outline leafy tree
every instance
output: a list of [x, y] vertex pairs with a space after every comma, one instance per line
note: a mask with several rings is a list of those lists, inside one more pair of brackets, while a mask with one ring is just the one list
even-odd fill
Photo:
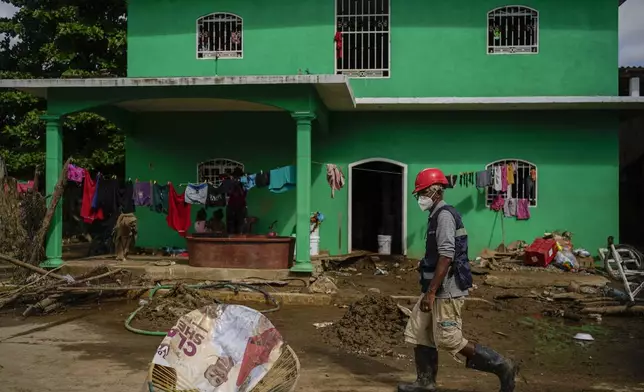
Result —
[[[11, 18], [0, 18], [0, 78], [61, 78], [114, 77], [126, 75], [126, 0], [4, 0], [20, 9]], [[44, 165], [45, 149], [45, 123], [39, 118], [46, 110], [46, 101], [19, 91], [0, 89], [0, 156], [4, 157], [11, 175], [18, 176], [30, 176], [35, 165]], [[106, 172], [122, 172], [124, 160], [124, 135], [114, 124], [93, 113], [86, 112], [68, 116], [64, 123], [64, 156], [73, 155], [81, 166]]]

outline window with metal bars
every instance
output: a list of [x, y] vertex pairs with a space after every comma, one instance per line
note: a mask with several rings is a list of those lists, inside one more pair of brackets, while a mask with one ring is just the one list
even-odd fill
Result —
[[211, 183], [217, 187], [221, 185], [223, 178], [227, 175], [232, 175], [236, 168], [244, 172], [244, 164], [233, 160], [225, 159], [213, 159], [198, 164], [198, 182], [202, 183], [205, 182]]
[[336, 28], [335, 43], [336, 73], [346, 75], [350, 77], [375, 78], [386, 78], [390, 76], [390, 0], [336, 0]]
[[488, 12], [488, 31], [487, 48], [488, 54], [538, 54], [539, 21], [538, 16], [538, 11], [532, 8], [523, 6], [504, 6], [492, 10]]
[[[515, 159], [506, 159], [493, 162], [485, 166], [490, 171], [494, 180], [492, 185], [486, 188], [486, 205], [488, 208], [499, 195], [504, 198], [521, 199], [528, 199], [531, 207], [537, 207], [538, 184], [537, 169], [536, 165], [527, 161]], [[507, 187], [505, 191], [503, 189], [503, 171], [505, 171], [505, 175]]]
[[197, 58], [201, 59], [238, 58], [243, 58], [243, 23], [242, 18], [237, 15], [228, 13], [213, 13], [199, 18], [197, 21]]

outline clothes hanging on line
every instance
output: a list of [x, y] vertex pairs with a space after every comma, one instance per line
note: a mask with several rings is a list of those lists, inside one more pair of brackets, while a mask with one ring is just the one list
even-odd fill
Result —
[[95, 200], [96, 200], [94, 208], [103, 210], [104, 214], [110, 215], [119, 211], [118, 201], [119, 183], [117, 179], [111, 179], [101, 178], [100, 182], [97, 183], [97, 186]]
[[[473, 172], [464, 172], [459, 174], [459, 185], [463, 187], [467, 187], [475, 185], [475, 173]], [[449, 178], [448, 181], [449, 183]]]
[[516, 217], [517, 215], [517, 199], [510, 198], [506, 198], [505, 201], [503, 209], [504, 209], [504, 213], [505, 217]]
[[81, 206], [81, 211], [80, 215], [83, 219], [85, 223], [91, 224], [96, 220], [104, 220], [104, 215], [102, 209], [93, 209], [92, 204], [96, 191], [96, 182], [91, 178], [90, 173], [86, 170], [84, 170], [84, 175], [83, 194]]
[[119, 188], [118, 193], [118, 202], [121, 213], [126, 214], [135, 213], [134, 192], [134, 183], [130, 180], [128, 180]]
[[507, 166], [507, 181], [508, 185], [513, 185], [515, 182], [515, 164], [513, 163], [509, 163]]
[[476, 187], [479, 188], [486, 188], [492, 185], [493, 183], [493, 174], [491, 169], [485, 169], [487, 170], [480, 171], [476, 173]]
[[152, 188], [152, 203], [150, 208], [154, 211], [160, 213], [168, 213], [169, 203], [168, 204], [169, 192], [169, 185], [162, 185], [155, 182]]
[[205, 183], [201, 184], [188, 184], [184, 192], [185, 198], [185, 202], [191, 204], [206, 204], [207, 200], [208, 192], [208, 184]]
[[217, 187], [211, 184], [208, 184], [207, 191], [207, 197], [205, 205], [209, 207], [222, 207], [226, 205], [226, 195]]
[[505, 198], [501, 195], [497, 195], [494, 199], [490, 206], [490, 209], [494, 211], [500, 211], [504, 208], [505, 202]]
[[257, 187], [259, 188], [263, 188], [269, 186], [270, 182], [270, 172], [268, 172], [260, 171], [260, 172], [256, 174], [255, 181]]
[[517, 220], [526, 220], [530, 219], [530, 215], [529, 206], [530, 201], [527, 199], [519, 199], [517, 203], [517, 215], [516, 213]]
[[493, 189], [498, 192], [502, 192], [502, 178], [501, 167], [499, 166], [495, 166], [493, 170]]
[[142, 182], [138, 182], [138, 179], [134, 186], [133, 195], [134, 204], [137, 206], [150, 206], [152, 203], [152, 183], [148, 181]]
[[167, 190], [168, 213], [166, 220], [169, 227], [178, 232], [180, 236], [185, 237], [191, 225], [191, 205], [185, 202], [185, 194], [178, 194], [171, 183], [166, 186]]
[[507, 192], [508, 185], [507, 174], [507, 165], [502, 165], [500, 169], [501, 171], [501, 191], [503, 192]]
[[256, 186], [256, 174], [249, 174], [241, 177], [240, 178], [240, 182], [246, 191], [250, 190]]
[[96, 176], [94, 191], [91, 201], [91, 208], [96, 210], [98, 207], [97, 203], [98, 199], [98, 188], [100, 184], [102, 177], [100, 173], [99, 172]]
[[270, 179], [269, 190], [274, 193], [282, 193], [286, 192], [295, 188], [296, 182], [296, 167], [292, 165], [270, 170]]
[[83, 181], [84, 173], [85, 175], [85, 170], [73, 164], [69, 164], [68, 166], [67, 175], [67, 180], [75, 182], [80, 183]]
[[21, 181], [17, 183], [17, 192], [20, 193], [25, 193], [33, 189], [34, 185], [34, 181], [32, 180], [24, 182]]
[[458, 181], [458, 175], [453, 175], [449, 174], [451, 175], [446, 175], [446, 178], [448, 182], [447, 188], [452, 189], [455, 187]]
[[327, 174], [326, 177], [329, 184], [331, 188], [331, 197], [334, 198], [336, 189], [337, 191], [343, 188], [345, 184], [345, 180], [344, 175], [341, 170], [337, 165], [333, 164], [327, 164], [326, 167]]

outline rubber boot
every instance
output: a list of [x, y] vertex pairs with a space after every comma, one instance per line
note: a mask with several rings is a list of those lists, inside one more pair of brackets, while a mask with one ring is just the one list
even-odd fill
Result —
[[513, 361], [506, 359], [495, 351], [491, 349], [477, 344], [475, 347], [475, 355], [467, 360], [467, 368], [473, 369], [494, 374], [498, 376], [501, 385], [500, 392], [514, 392], [515, 388], [515, 378], [518, 373], [519, 369], [517, 365]]
[[437, 390], [436, 385], [436, 378], [438, 370], [438, 353], [436, 349], [431, 347], [418, 345], [414, 349], [415, 361], [417, 374], [417, 378], [415, 382], [411, 383], [400, 384], [398, 387], [398, 392], [434, 392]]

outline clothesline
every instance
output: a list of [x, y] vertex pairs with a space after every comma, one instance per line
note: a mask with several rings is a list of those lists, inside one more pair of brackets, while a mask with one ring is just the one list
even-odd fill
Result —
[[[370, 172], [374, 172], [378, 173], [387, 174], [402, 175], [403, 173], [388, 171], [374, 169], [370, 169], [353, 167], [352, 170], [357, 170]], [[312, 164], [323, 165], [324, 167], [328, 163], [324, 163], [315, 161], [311, 161]]]

